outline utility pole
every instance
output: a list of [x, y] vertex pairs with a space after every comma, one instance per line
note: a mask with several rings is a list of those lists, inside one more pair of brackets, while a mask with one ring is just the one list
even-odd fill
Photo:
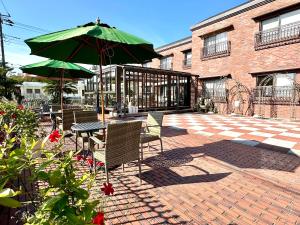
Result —
[[1, 39], [0, 41], [1, 47], [2, 63], [2, 67], [5, 68], [5, 59], [4, 46], [4, 42], [3, 38], [4, 40], [2, 27], [3, 21], [3, 16], [0, 12], [0, 39]]

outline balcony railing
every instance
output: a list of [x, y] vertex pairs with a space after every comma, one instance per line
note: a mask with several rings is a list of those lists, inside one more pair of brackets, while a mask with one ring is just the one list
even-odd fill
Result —
[[191, 59], [184, 59], [183, 62], [183, 68], [191, 68], [191, 63], [192, 63]]
[[291, 43], [300, 42], [300, 23], [294, 23], [292, 24], [291, 24], [272, 29], [265, 31], [261, 31], [256, 34], [255, 35], [255, 50], [271, 47], [279, 46], [287, 43]]
[[202, 50], [202, 57], [201, 55], [202, 60], [206, 59], [213, 58], [221, 57], [230, 55], [231, 45], [230, 41], [228, 41], [224, 42], [217, 43], [214, 45], [204, 46]]
[[299, 105], [299, 98], [297, 94], [299, 91], [296, 87], [292, 86], [284, 86], [280, 87], [268, 86], [258, 86], [253, 90], [254, 98], [254, 102], [257, 103], [263, 103], [268, 104], [272, 103], [283, 104], [288, 104], [292, 102], [294, 102]]

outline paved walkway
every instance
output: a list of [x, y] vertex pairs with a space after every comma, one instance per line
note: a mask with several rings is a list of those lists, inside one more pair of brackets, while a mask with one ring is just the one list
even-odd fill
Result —
[[164, 142], [165, 150], [164, 154], [159, 154], [159, 143], [146, 152], [143, 168], [143, 183], [140, 187], [137, 175], [137, 168], [133, 165], [127, 166], [125, 172], [118, 170], [113, 173], [113, 183], [116, 188], [116, 194], [108, 203], [107, 214], [108, 224], [192, 224], [196, 225], [215, 224], [300, 224], [300, 161], [299, 157], [239, 144], [228, 141], [212, 141], [193, 134], [186, 134], [166, 128]]
[[[143, 184], [139, 186], [138, 170], [134, 162], [125, 166], [125, 173], [120, 168], [111, 173], [111, 181], [115, 189], [115, 194], [106, 201], [106, 224], [189, 224], [194, 225], [217, 224], [300, 224], [300, 158], [294, 155], [272, 151], [256, 146], [245, 145], [231, 141], [235, 137], [219, 134], [225, 132], [211, 127], [234, 127], [234, 120], [249, 124], [247, 127], [257, 127], [259, 132], [264, 128], [259, 128], [257, 120], [242, 118], [232, 118], [216, 116], [206, 116], [194, 114], [180, 114], [165, 116], [164, 139], [164, 153], [160, 154], [159, 143], [154, 142], [150, 149], [145, 151], [142, 172]], [[99, 173], [97, 177], [98, 184], [93, 188], [93, 197], [97, 198], [101, 195], [100, 186], [105, 180], [104, 174]], [[299, 126], [295, 124], [290, 124], [296, 127], [284, 128], [289, 132]], [[74, 148], [73, 142], [68, 141], [66, 148]], [[213, 134], [209, 135], [196, 133], [201, 131]], [[234, 128], [229, 131], [242, 133]], [[207, 127], [194, 130], [195, 127]], [[86, 166], [82, 166], [82, 170], [86, 170]]]
[[247, 117], [233, 117], [217, 115], [207, 115], [192, 113], [186, 114], [175, 114], [167, 116], [165, 120], [165, 125], [180, 129], [186, 129], [188, 133], [209, 137], [222, 140], [231, 140], [237, 143], [265, 148], [269, 148], [273, 150], [288, 152], [298, 154], [300, 155], [300, 122], [275, 121], [273, 120], [258, 119]]

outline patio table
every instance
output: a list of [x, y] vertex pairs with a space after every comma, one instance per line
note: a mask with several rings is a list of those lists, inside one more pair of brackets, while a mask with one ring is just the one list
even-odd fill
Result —
[[92, 122], [78, 123], [74, 124], [71, 128], [71, 131], [76, 133], [76, 150], [77, 152], [78, 134], [81, 133], [88, 133], [86, 134], [91, 135], [93, 132], [101, 130], [105, 130], [106, 129], [108, 124], [107, 122], [103, 123], [103, 122], [98, 121], [96, 122]]
[[108, 124], [107, 122], [103, 123], [103, 122], [98, 121], [96, 122], [92, 122], [78, 123], [74, 124], [71, 128], [72, 131], [75, 132], [92, 132], [97, 131], [102, 129], [106, 129], [106, 128]]

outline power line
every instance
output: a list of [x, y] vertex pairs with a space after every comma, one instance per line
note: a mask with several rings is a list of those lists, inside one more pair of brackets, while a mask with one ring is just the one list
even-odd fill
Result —
[[51, 31], [41, 28], [35, 26], [29, 25], [15, 21], [14, 20], [14, 24], [24, 27], [35, 30], [38, 30], [44, 32], [49, 32], [47, 33], [51, 32]]
[[11, 38], [15, 39], [20, 40], [21, 38], [14, 36], [6, 34], [4, 34], [4, 37], [7, 38]]
[[3, 0], [1, 0], [1, 3], [6, 13], [10, 16], [10, 14], [7, 9], [7, 8], [4, 3]]
[[[41, 33], [45, 33], [45, 32], [38, 30], [32, 29], [25, 27], [17, 25], [13, 25], [11, 26], [19, 29], [21, 29], [26, 30], [32, 32]], [[4, 23], [7, 25], [10, 25], [8, 24]]]
[[9, 26], [14, 27], [21, 29], [22, 29], [33, 32], [42, 33], [47, 33], [51, 32], [51, 31], [41, 28], [35, 26], [29, 25], [14, 21], [8, 18], [4, 18], [3, 20], [4, 24]]

